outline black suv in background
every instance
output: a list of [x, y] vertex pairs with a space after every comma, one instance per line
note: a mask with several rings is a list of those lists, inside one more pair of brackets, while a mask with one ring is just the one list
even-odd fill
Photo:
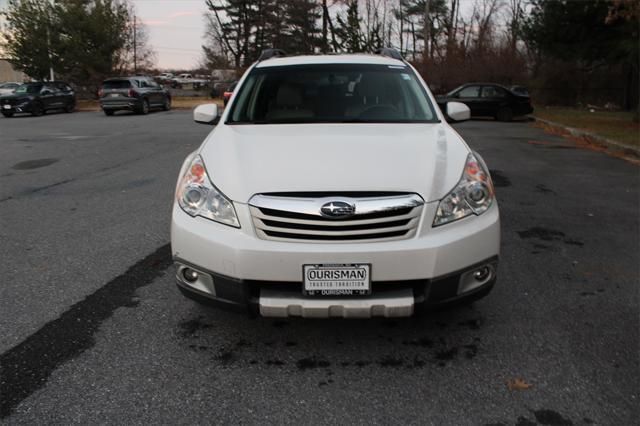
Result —
[[171, 96], [169, 92], [161, 86], [156, 83], [152, 78], [143, 76], [135, 76], [131, 77], [123, 77], [111, 78], [104, 81], [98, 94], [101, 107], [106, 115], [110, 116], [119, 110], [129, 110], [141, 114], [146, 114], [153, 108], [160, 108], [166, 111], [171, 108]]
[[75, 109], [76, 99], [74, 91], [68, 84], [58, 81], [51, 82], [40, 82], [26, 83], [17, 87], [13, 93], [0, 96], [0, 112], [6, 117], [11, 117], [17, 113], [29, 113], [35, 116], [40, 116], [51, 110], [62, 110], [66, 112], [71, 112]]
[[533, 109], [528, 92], [524, 93], [517, 93], [503, 86], [492, 83], [473, 83], [463, 85], [442, 96], [436, 96], [437, 102], [442, 111], [446, 111], [445, 106], [447, 102], [454, 101], [463, 103], [469, 107], [472, 117], [477, 117], [488, 116], [493, 117], [500, 121], [511, 121], [513, 117], [520, 116], [532, 113]]

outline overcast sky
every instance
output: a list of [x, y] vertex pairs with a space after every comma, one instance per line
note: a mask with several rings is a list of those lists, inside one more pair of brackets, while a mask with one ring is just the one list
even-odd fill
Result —
[[156, 53], [157, 63], [158, 68], [172, 68], [189, 69], [194, 67], [198, 62], [201, 56], [202, 36], [204, 32], [204, 24], [203, 15], [206, 11], [205, 0], [132, 0], [135, 5], [138, 19], [145, 23], [149, 37], [149, 43]]
[[[145, 23], [149, 36], [149, 43], [156, 53], [157, 67], [164, 69], [190, 69], [196, 66], [201, 58], [204, 28], [204, 20], [203, 16], [206, 12], [205, 0], [131, 0], [135, 5], [138, 19]], [[461, 0], [462, 15], [469, 14], [473, 7], [474, 0]]]

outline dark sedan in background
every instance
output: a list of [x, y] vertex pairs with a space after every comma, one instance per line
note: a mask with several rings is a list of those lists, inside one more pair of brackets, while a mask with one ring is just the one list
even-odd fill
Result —
[[29, 113], [34, 116], [40, 116], [51, 110], [61, 110], [67, 112], [71, 112], [75, 109], [76, 99], [73, 89], [67, 83], [56, 81], [51, 82], [46, 82], [26, 83], [19, 86], [11, 94], [0, 96], [0, 111], [4, 117], [11, 117], [17, 113]]
[[515, 92], [501, 85], [490, 83], [473, 83], [463, 85], [444, 95], [435, 97], [442, 111], [446, 111], [445, 106], [447, 102], [454, 101], [460, 102], [466, 104], [470, 109], [472, 117], [493, 117], [500, 121], [511, 121], [514, 117], [526, 115], [532, 113], [533, 109], [530, 97], [526, 91], [521, 91]]
[[162, 87], [151, 78], [144, 76], [135, 76], [131, 77], [123, 77], [111, 78], [104, 81], [98, 94], [101, 107], [106, 115], [110, 116], [119, 110], [126, 110], [133, 111], [139, 114], [146, 114], [153, 108], [159, 108], [166, 111], [171, 108], [171, 96], [168, 90]]

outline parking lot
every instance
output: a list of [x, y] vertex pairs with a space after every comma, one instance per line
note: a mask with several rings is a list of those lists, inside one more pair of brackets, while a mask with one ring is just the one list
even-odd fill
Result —
[[502, 251], [498, 282], [491, 295], [475, 304], [402, 320], [280, 320], [255, 318], [195, 305], [175, 289], [169, 242], [170, 211], [177, 174], [183, 158], [198, 146], [210, 128], [192, 123], [190, 111], [173, 111], [140, 116], [125, 114], [107, 117], [97, 112], [0, 119], [0, 247], [2, 282], [0, 289], [1, 415], [5, 423], [154, 423], [366, 423], [508, 425], [632, 424], [638, 420], [638, 280], [640, 253], [638, 244], [639, 168], [625, 160], [578, 148], [571, 141], [545, 133], [528, 122], [469, 121], [455, 126], [468, 143], [482, 154], [492, 171], [502, 215]]

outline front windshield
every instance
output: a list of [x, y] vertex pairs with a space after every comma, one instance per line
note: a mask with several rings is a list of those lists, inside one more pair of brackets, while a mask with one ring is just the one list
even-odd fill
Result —
[[23, 93], [36, 94], [40, 92], [42, 88], [42, 85], [36, 84], [25, 84], [21, 85], [15, 89], [14, 93]]
[[320, 123], [333, 122], [412, 123], [438, 122], [437, 116], [424, 89], [411, 68], [400, 65], [396, 66], [360, 64], [317, 64], [313, 65], [266, 67], [253, 69], [242, 85], [230, 113], [227, 123], [232, 124]]

